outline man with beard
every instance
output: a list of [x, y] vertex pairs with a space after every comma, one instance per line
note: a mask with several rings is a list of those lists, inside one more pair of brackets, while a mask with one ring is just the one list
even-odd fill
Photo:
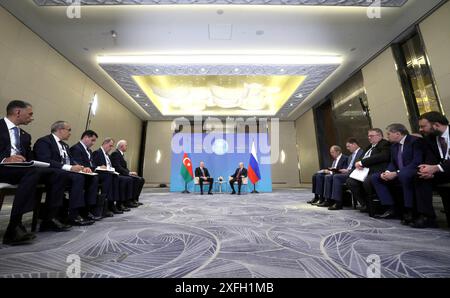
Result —
[[432, 202], [433, 190], [433, 186], [450, 182], [449, 126], [449, 121], [445, 116], [437, 112], [430, 112], [422, 115], [419, 119], [419, 125], [421, 134], [425, 136], [426, 148], [425, 162], [418, 167], [418, 177], [415, 182], [417, 213], [417, 217], [410, 225], [415, 228], [419, 228], [436, 227], [437, 225], [435, 220], [436, 216], [434, 211]]

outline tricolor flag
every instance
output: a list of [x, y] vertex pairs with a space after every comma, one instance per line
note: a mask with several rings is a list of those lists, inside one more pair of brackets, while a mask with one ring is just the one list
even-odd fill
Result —
[[257, 158], [256, 149], [254, 142], [252, 142], [252, 146], [249, 164], [248, 169], [248, 176], [251, 182], [254, 184], [260, 180], [261, 178], [260, 172], [259, 170], [259, 166]]
[[180, 173], [186, 183], [187, 183], [193, 180], [193, 176], [192, 163], [187, 153], [184, 153], [182, 164], [180, 171]]

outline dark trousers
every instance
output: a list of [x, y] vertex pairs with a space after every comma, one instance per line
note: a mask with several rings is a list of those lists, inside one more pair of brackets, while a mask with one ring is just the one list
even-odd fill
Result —
[[142, 191], [143, 187], [145, 183], [145, 179], [141, 177], [137, 176], [130, 176], [132, 179], [133, 186], [132, 195], [132, 200], [137, 201], [139, 201], [139, 198]]
[[131, 200], [133, 197], [133, 178], [129, 176], [117, 176], [115, 180], [116, 184], [115, 191], [115, 201], [118, 202], [123, 202]]
[[334, 175], [329, 175], [325, 177], [324, 196], [325, 199], [329, 200], [333, 200], [338, 202], [342, 202], [343, 200], [343, 191], [344, 185], [349, 177], [349, 175], [347, 174], [336, 174]]
[[92, 176], [80, 174], [78, 173], [68, 172], [69, 176], [70, 185], [69, 200], [69, 209], [74, 210], [83, 207], [96, 205], [97, 199], [98, 189], [98, 185], [99, 181], [98, 176]]
[[199, 182], [201, 193], [203, 193], [203, 185], [205, 182], [209, 182], [209, 191], [207, 192], [211, 192], [212, 191], [212, 187], [213, 185], [214, 179], [210, 177], [205, 180], [201, 177], [199, 178]]
[[242, 181], [242, 177], [240, 178], [234, 178], [231, 180], [230, 181], [230, 185], [233, 192], [235, 192], [234, 183], [237, 182], [238, 182], [238, 190], [239, 194], [241, 191]]
[[18, 184], [11, 212], [11, 220], [16, 222], [15, 224], [20, 223], [23, 214], [32, 211], [37, 203], [36, 198], [36, 188], [38, 184], [42, 183], [46, 185], [46, 203], [48, 208], [56, 208], [62, 205], [63, 197], [66, 184], [66, 176], [64, 171], [55, 169], [45, 168], [22, 168], [0, 167], [0, 182], [11, 184]]
[[[421, 179], [417, 177], [414, 182], [415, 187], [416, 201], [416, 209], [418, 213], [432, 218], [436, 218], [435, 212], [433, 206], [433, 188], [437, 185], [450, 182], [450, 176], [443, 173], [436, 173], [434, 178], [429, 180]], [[438, 190], [440, 195], [443, 196], [442, 190]]]
[[373, 193], [373, 189], [371, 184], [370, 175], [364, 180], [366, 181], [362, 182], [361, 182], [352, 178], [348, 178], [347, 183], [348, 186], [351, 191], [354, 198], [355, 199], [363, 206], [367, 206], [367, 203], [369, 199], [371, 199]]
[[397, 178], [391, 181], [385, 181], [380, 177], [382, 173], [376, 173], [371, 175], [370, 177], [374, 190], [375, 190], [382, 205], [387, 206], [394, 206], [395, 200], [392, 193], [392, 189], [395, 187], [400, 187], [402, 190], [404, 207], [412, 209], [414, 205], [415, 190], [414, 192], [414, 182], [417, 174], [416, 170], [412, 171], [404, 170], [398, 174]]
[[324, 186], [325, 178], [327, 175], [328, 174], [321, 173], [317, 173], [313, 175], [312, 180], [313, 183], [312, 190], [313, 193], [318, 196], [323, 197], [324, 193]]
[[114, 199], [114, 184], [113, 182], [116, 175], [109, 173], [99, 173], [98, 178], [100, 185], [101, 194], [109, 201], [113, 201]]

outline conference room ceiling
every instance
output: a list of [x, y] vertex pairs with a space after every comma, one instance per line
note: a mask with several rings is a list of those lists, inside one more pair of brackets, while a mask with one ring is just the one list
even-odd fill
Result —
[[[221, 5], [200, 4], [211, 1], [196, 1], [196, 5], [183, 5], [189, 1], [170, 1], [174, 5], [163, 5], [169, 1], [123, 0], [91, 1], [83, 0], [81, 4], [110, 4], [106, 5], [82, 5], [80, 18], [68, 18], [66, 0], [0, 0], [0, 5], [9, 11], [124, 105], [143, 120], [172, 119], [178, 115], [189, 115], [199, 110], [186, 109], [185, 114], [167, 110], [157, 103], [167, 99], [167, 92], [151, 82], [169, 81], [171, 86], [176, 86], [177, 79], [184, 82], [183, 88], [199, 80], [209, 83], [194, 90], [180, 92], [182, 85], [173, 94], [190, 94], [189, 98], [194, 98], [196, 94], [221, 90], [222, 97], [208, 97], [199, 105], [204, 108], [203, 115], [246, 116], [265, 115], [279, 117], [283, 120], [295, 120], [346, 80], [349, 76], [400, 34], [438, 4], [441, 0], [404, 0], [382, 1], [382, 5], [395, 7], [382, 7], [381, 18], [368, 18], [367, 0], [328, 1], [298, 0], [268, 1], [268, 5], [261, 5], [262, 1], [248, 1], [248, 5], [235, 5], [240, 1], [230, 1], [226, 6], [219, 0], [213, 1]], [[263, 94], [278, 89], [265, 83], [283, 76], [301, 77], [295, 89], [290, 82], [288, 92], [281, 86], [279, 98], [291, 93], [287, 98], [278, 100], [280, 106], [267, 104], [262, 108], [255, 103], [255, 96], [241, 96], [239, 104], [231, 105], [230, 94], [250, 94], [249, 86]], [[271, 61], [281, 57], [311, 57], [312, 62], [321, 57], [340, 59], [339, 63], [272, 63], [268, 60], [251, 64], [252, 59], [246, 59], [254, 56], [269, 57]], [[190, 57], [221, 57], [216, 61], [207, 59], [210, 63], [190, 63], [182, 61], [178, 63], [142, 63], [146, 58], [160, 56], [181, 58], [183, 54], [188, 62]], [[220, 86], [220, 78], [224, 81], [226, 76], [234, 83], [233, 88]], [[222, 63], [225, 55], [240, 57], [236, 62]], [[112, 58], [133, 58], [130, 64], [107, 59]], [[166, 95], [153, 97], [156, 90]]]

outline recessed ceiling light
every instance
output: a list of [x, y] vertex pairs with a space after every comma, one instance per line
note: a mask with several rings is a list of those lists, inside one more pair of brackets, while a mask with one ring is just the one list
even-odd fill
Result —
[[303, 94], [302, 93], [298, 93], [294, 96], [297, 98], [302, 98], [303, 96]]
[[290, 107], [294, 106], [293, 102], [292, 104], [291, 102]]
[[147, 107], [150, 105], [147, 103], [144, 105]]
[[136, 94], [136, 97], [139, 98], [140, 96], [140, 94]]

